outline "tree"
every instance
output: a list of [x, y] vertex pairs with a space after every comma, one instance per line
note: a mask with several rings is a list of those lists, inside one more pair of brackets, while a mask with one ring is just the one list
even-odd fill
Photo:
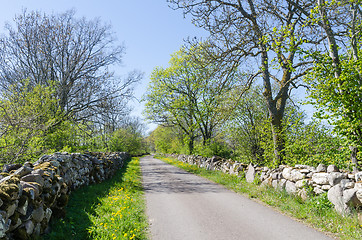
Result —
[[[360, 47], [361, 41], [361, 16], [360, 1], [334, 1], [330, 2], [318, 0], [312, 15], [315, 24], [321, 28], [326, 37], [328, 49], [324, 52], [318, 52], [313, 54], [315, 61], [314, 68], [309, 75], [309, 82], [313, 88], [310, 92], [311, 102], [318, 108], [317, 116], [321, 118], [328, 119], [331, 124], [335, 125], [335, 131], [339, 134], [346, 137], [350, 145], [352, 163], [354, 164], [354, 171], [358, 170], [358, 161], [357, 156], [358, 150], [362, 145], [362, 91], [361, 87], [362, 83], [361, 55]], [[304, 12], [305, 16], [310, 13]]]
[[14, 24], [6, 24], [7, 35], [0, 39], [0, 86], [3, 93], [7, 92], [12, 85], [22, 89], [21, 79], [29, 79], [29, 88], [39, 85], [50, 86], [51, 83], [55, 83], [56, 95], [60, 107], [66, 116], [72, 117], [75, 121], [87, 120], [91, 117], [98, 117], [104, 113], [119, 113], [124, 111], [124, 104], [132, 95], [132, 85], [140, 79], [141, 75], [136, 72], [132, 73], [123, 81], [110, 70], [111, 65], [120, 64], [125, 48], [117, 45], [110, 26], [102, 24], [99, 19], [93, 20], [79, 19], [75, 17], [75, 11], [68, 11], [64, 13], [47, 15], [37, 11], [28, 12], [25, 10], [20, 14], [16, 16]]
[[8, 92], [1, 97], [0, 102], [0, 162], [5, 163], [20, 162], [24, 160], [29, 160], [37, 156], [45, 151], [44, 147], [46, 144], [46, 135], [55, 131], [59, 126], [60, 118], [62, 118], [61, 112], [57, 105], [58, 101], [53, 96], [54, 91], [51, 86], [47, 87], [39, 85], [35, 87], [30, 91], [28, 89], [28, 81], [23, 81], [24, 86], [20, 89], [14, 89], [10, 88]]
[[150, 140], [150, 145], [153, 145], [155, 150], [160, 153], [182, 153], [183, 143], [184, 145], [183, 141], [182, 136], [180, 140], [180, 133], [177, 128], [169, 127], [158, 126], [155, 130], [151, 132], [149, 137], [148, 138], [149, 142]]
[[204, 61], [203, 48], [207, 43], [203, 43], [187, 50], [184, 48], [173, 55], [170, 61], [170, 67], [165, 69], [161, 68], [156, 68], [152, 74], [150, 87], [148, 92], [145, 97], [146, 103], [146, 114], [149, 119], [157, 123], [165, 124], [169, 126], [177, 126], [181, 128], [185, 134], [189, 147], [189, 153], [193, 153], [194, 141], [199, 134], [202, 136], [204, 145], [208, 144], [213, 136], [218, 125], [220, 125], [225, 117], [225, 110], [228, 110], [225, 104], [226, 100], [226, 93], [232, 89], [235, 85], [235, 72], [224, 75], [217, 64], [208, 61]]
[[264, 156], [265, 150], [263, 146], [268, 142], [266, 136], [270, 136], [269, 118], [268, 109], [263, 103], [262, 86], [252, 86], [243, 96], [236, 106], [232, 115], [228, 121], [224, 129], [234, 150], [234, 154], [244, 162], [248, 161], [261, 164], [264, 164]]
[[[308, 12], [314, 5], [309, 1], [276, 1], [262, 0], [254, 1], [224, 0], [194, 0], [190, 1], [180, 0], [168, 0], [177, 8], [183, 9], [184, 13], [192, 15], [193, 21], [196, 25], [205, 29], [210, 32], [210, 41], [214, 43], [214, 48], [220, 52], [219, 58], [214, 60], [220, 63], [227, 62], [234, 66], [237, 61], [239, 66], [245, 64], [250, 64], [244, 68], [252, 69], [248, 83], [260, 76], [263, 82], [263, 96], [270, 116], [274, 146], [275, 161], [278, 165], [283, 161], [284, 151], [284, 140], [282, 134], [282, 123], [285, 112], [285, 108], [290, 90], [299, 86], [297, 81], [309, 71], [311, 62], [302, 58], [304, 51], [313, 47], [321, 41], [317, 34], [309, 34], [311, 28], [308, 24], [299, 7]], [[273, 94], [272, 88], [273, 80], [278, 88], [277, 94]], [[294, 6], [294, 2], [298, 2], [298, 7]]]

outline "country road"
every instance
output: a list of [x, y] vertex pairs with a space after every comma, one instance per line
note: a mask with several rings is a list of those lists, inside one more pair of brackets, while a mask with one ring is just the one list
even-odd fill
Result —
[[314, 229], [310, 228], [267, 207], [226, 189], [221, 186], [172, 166], [150, 156], [141, 158], [141, 165], [147, 205], [147, 213], [149, 218], [151, 240], [230, 240], [234, 239], [243, 240], [315, 240], [332, 239]]

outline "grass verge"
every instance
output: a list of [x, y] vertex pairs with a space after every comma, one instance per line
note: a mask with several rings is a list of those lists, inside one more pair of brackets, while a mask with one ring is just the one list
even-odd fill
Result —
[[139, 162], [139, 158], [135, 157], [126, 162], [124, 167], [117, 172], [114, 177], [101, 183], [84, 187], [72, 193], [68, 205], [66, 209], [67, 213], [65, 218], [52, 222], [51, 226], [52, 230], [48, 235], [43, 236], [43, 239], [72, 239], [76, 240], [89, 239], [100, 239], [105, 240], [112, 239], [147, 239], [147, 233], [148, 223], [145, 211], [145, 203], [141, 179], [141, 172]]
[[172, 158], [168, 158], [157, 156], [157, 158], [162, 160], [165, 162], [183, 169], [191, 173], [199, 175], [224, 186], [229, 189], [247, 196], [261, 201], [275, 208], [281, 212], [291, 217], [302, 221], [313, 227], [328, 233], [334, 237], [345, 240], [349, 240], [362, 239], [362, 226], [358, 224], [358, 218], [356, 213], [353, 213], [349, 216], [344, 217], [338, 214], [328, 200], [326, 194], [309, 198], [306, 202], [297, 196], [290, 195], [284, 191], [277, 190], [271, 187], [247, 183], [244, 178], [233, 175], [226, 174], [220, 171], [212, 171], [201, 168], [194, 165], [187, 164]]

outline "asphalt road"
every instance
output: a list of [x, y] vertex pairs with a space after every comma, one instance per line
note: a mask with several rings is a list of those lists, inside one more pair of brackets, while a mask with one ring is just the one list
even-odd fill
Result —
[[172, 166], [150, 156], [141, 158], [141, 164], [143, 175], [143, 183], [145, 190], [147, 206], [147, 212], [150, 224], [151, 240], [230, 240], [234, 239], [243, 240], [316, 240], [331, 239], [322, 233], [301, 223], [291, 219], [267, 207], [226, 189], [221, 186]]

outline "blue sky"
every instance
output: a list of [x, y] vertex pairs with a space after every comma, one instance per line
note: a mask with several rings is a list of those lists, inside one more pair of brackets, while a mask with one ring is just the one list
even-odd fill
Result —
[[[157, 66], [167, 66], [171, 54], [178, 50], [182, 45], [187, 37], [201, 37], [206, 38], [208, 33], [202, 29], [196, 27], [192, 24], [190, 19], [185, 19], [181, 11], [176, 11], [168, 7], [166, 0], [77, 0], [0, 0], [1, 5], [0, 12], [0, 33], [4, 33], [4, 26], [5, 22], [11, 22], [15, 15], [20, 13], [24, 7], [29, 10], [39, 10], [46, 13], [61, 12], [71, 9], [75, 9], [78, 17], [84, 17], [91, 19], [98, 17], [105, 23], [110, 23], [114, 32], [118, 39], [119, 43], [123, 43], [126, 48], [126, 53], [124, 57], [122, 66], [116, 67], [116, 73], [120, 75], [125, 74], [133, 69], [137, 69], [145, 73], [143, 80], [136, 88], [135, 96], [139, 100], [146, 91], [151, 71]], [[132, 104], [133, 110], [133, 115], [142, 117], [143, 104], [134, 101]], [[309, 117], [313, 114], [314, 109], [309, 106], [303, 107]], [[304, 95], [304, 90], [300, 90], [294, 94], [298, 94], [303, 99]], [[156, 125], [148, 123], [149, 131], [154, 129]]]
[[[98, 17], [104, 22], [112, 24], [112, 29], [115, 33], [119, 42], [124, 44], [126, 48], [126, 52], [122, 66], [116, 68], [116, 73], [121, 75], [135, 69], [145, 72], [144, 80], [136, 87], [136, 96], [139, 100], [146, 90], [150, 74], [155, 66], [167, 66], [171, 54], [179, 49], [187, 37], [207, 37], [207, 32], [194, 26], [189, 19], [185, 19], [181, 11], [176, 11], [169, 8], [166, 0], [86, 0], [0, 0], [1, 5], [0, 12], [0, 33], [4, 33], [4, 24], [7, 22], [11, 23], [15, 15], [20, 13], [24, 7], [28, 10], [39, 10], [46, 13], [52, 13], [63, 12], [70, 9], [75, 9], [78, 17], [84, 17], [91, 19]], [[135, 102], [132, 104], [134, 108], [133, 115], [140, 116], [143, 108], [142, 104]], [[149, 125], [149, 130], [153, 129], [156, 125]]]

